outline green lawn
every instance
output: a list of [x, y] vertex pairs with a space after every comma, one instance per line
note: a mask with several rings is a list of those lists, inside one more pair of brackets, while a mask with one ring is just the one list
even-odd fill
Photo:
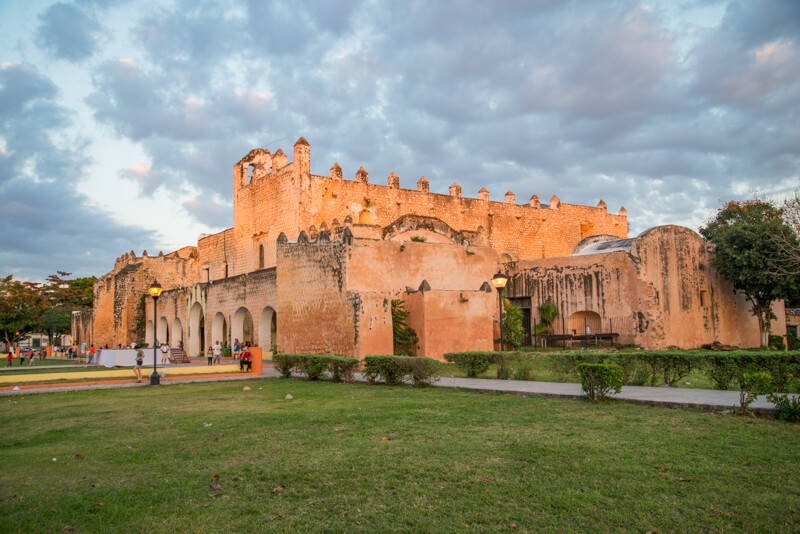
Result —
[[268, 379], [2, 398], [0, 449], [0, 532], [57, 532], [70, 525], [78, 532], [388, 532], [466, 531], [567, 532], [797, 532], [800, 527], [800, 426], [775, 421], [617, 403], [594, 405], [584, 401], [487, 394], [446, 389], [312, 383], [296, 380]]

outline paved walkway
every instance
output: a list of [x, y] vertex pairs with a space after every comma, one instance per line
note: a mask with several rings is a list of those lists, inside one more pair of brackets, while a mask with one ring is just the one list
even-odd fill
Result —
[[[739, 404], [739, 392], [682, 388], [624, 386], [621, 392], [612, 397], [630, 402], [657, 406], [690, 408], [715, 411], [728, 409]], [[578, 398], [584, 396], [580, 384], [487, 379], [476, 379], [443, 377], [433, 386], [523, 395], [540, 395], [554, 397]], [[29, 395], [27, 394], [138, 387], [149, 387], [145, 373], [145, 383], [136, 383], [132, 381], [105, 383], [96, 383], [88, 385], [45, 385], [32, 389], [8, 390], [0, 391], [0, 396]], [[167, 380], [163, 385], [180, 383], [209, 382], [254, 379], [252, 374], [241, 375], [203, 376]], [[774, 406], [761, 396], [751, 406], [756, 413], [768, 414], [774, 411]], [[267, 366], [272, 362], [265, 362], [262, 378], [271, 378], [278, 377], [280, 373]], [[356, 375], [358, 381], [364, 381], [362, 376]], [[51, 366], [56, 369], [64, 369], [64, 366]], [[180, 366], [171, 365], [167, 368], [175, 369]]]

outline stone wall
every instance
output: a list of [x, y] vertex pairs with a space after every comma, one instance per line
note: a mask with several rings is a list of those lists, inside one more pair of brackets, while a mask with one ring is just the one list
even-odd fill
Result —
[[[560, 315], [555, 333], [581, 334], [581, 324], [588, 324], [596, 318], [602, 332], [616, 332], [618, 343], [638, 345], [648, 349], [665, 349], [670, 347], [695, 348], [715, 341], [741, 347], [758, 347], [760, 342], [758, 323], [751, 313], [751, 307], [743, 294], [734, 292], [732, 286], [709, 265], [710, 253], [706, 244], [698, 234], [686, 228], [675, 226], [662, 226], [649, 230], [631, 241], [630, 252], [622, 251], [514, 263], [507, 293], [511, 298], [532, 298], [533, 318], [538, 319], [537, 307], [545, 302], [552, 302], [558, 307]], [[779, 303], [773, 308], [779, 319], [773, 323], [774, 329], [782, 330], [783, 308]], [[570, 320], [577, 315], [581, 321]]]
[[331, 241], [327, 231], [311, 242], [304, 232], [296, 243], [280, 238], [277, 246], [278, 300], [280, 309], [278, 346], [286, 352], [336, 354], [360, 358], [377, 354], [393, 354], [391, 299], [403, 299], [410, 314], [408, 324], [417, 330], [420, 339], [418, 355], [442, 359], [444, 353], [457, 350], [492, 350], [492, 322], [497, 319], [497, 296], [485, 291], [487, 281], [499, 266], [499, 255], [489, 247], [467, 248], [447, 243], [397, 242], [355, 238], [347, 227], [337, 240]]
[[[120, 343], [124, 346], [136, 341], [152, 343], [152, 333], [147, 340], [143, 339], [145, 331], [137, 332], [137, 324], [141, 317], [142, 296], [147, 295], [149, 286], [156, 280], [167, 290], [182, 287], [191, 286], [197, 279], [198, 273], [195, 247], [187, 247], [170, 254], [151, 257], [145, 252], [138, 258], [132, 251], [116, 261], [114, 270], [97, 280], [94, 287], [94, 300], [93, 335], [96, 346], [108, 345], [115, 347]], [[148, 296], [145, 300], [145, 311], [149, 308], [152, 316], [152, 299]]]
[[349, 292], [346, 283], [349, 248], [348, 233], [342, 241], [331, 242], [324, 237], [318, 238], [315, 243], [309, 243], [304, 233], [297, 243], [289, 243], [283, 235], [279, 237], [277, 245], [277, 303], [280, 311], [278, 337], [278, 347], [281, 352], [333, 354], [354, 357], [358, 356], [359, 330], [363, 302], [358, 294]]
[[[627, 215], [623, 207], [617, 215], [608, 213], [603, 200], [595, 207], [564, 204], [554, 195], [549, 204], [542, 204], [535, 195], [527, 204], [516, 204], [513, 193], [507, 194], [503, 202], [491, 201], [485, 187], [476, 198], [463, 197], [457, 183], [451, 186], [449, 195], [430, 193], [428, 181], [423, 176], [413, 189], [399, 189], [399, 179], [393, 172], [387, 179], [387, 185], [370, 184], [368, 174], [362, 167], [353, 180], [344, 180], [337, 164], [331, 168], [330, 177], [310, 174], [310, 148], [302, 137], [294, 146], [294, 161], [288, 164], [286, 155], [280, 150], [274, 155], [264, 149], [255, 149], [234, 166], [234, 228], [204, 239], [198, 244], [201, 264], [208, 266], [211, 280], [223, 278], [226, 266], [230, 276], [276, 265], [276, 241], [281, 232], [294, 241], [302, 230], [312, 238], [319, 232], [344, 226], [360, 224], [394, 230], [390, 226], [403, 217], [413, 216], [441, 222], [460, 235], [472, 237], [458, 242], [491, 247], [507, 255], [506, 260], [561, 256], [569, 254], [577, 242], [591, 234], [608, 234], [623, 238], [627, 236]], [[442, 240], [432, 231], [428, 239]], [[405, 236], [397, 234], [397, 240], [404, 240]]]

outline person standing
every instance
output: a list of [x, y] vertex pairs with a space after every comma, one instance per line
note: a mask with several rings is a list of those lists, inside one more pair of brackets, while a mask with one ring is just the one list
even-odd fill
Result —
[[221, 362], [221, 358], [223, 350], [223, 349], [221, 345], [218, 340], [214, 345], [213, 350], [213, 362], [215, 362], [218, 366]]
[[7, 366], [5, 367], [13, 367], [13, 355], [12, 351], [9, 350], [7, 358]]
[[142, 380], [142, 371], [141, 371], [143, 363], [144, 355], [143, 351], [139, 348], [136, 352], [136, 361], [135, 365], [133, 369], [135, 375], [137, 379], [136, 382], [141, 384]]
[[160, 348], [162, 354], [161, 363], [162, 365], [166, 365], [168, 363], [168, 359], [169, 347], [167, 343], [162, 343], [161, 347]]
[[213, 354], [214, 348], [216, 345], [211, 346], [213, 347], [208, 347], [206, 350], [206, 355], [208, 360], [208, 364], [209, 366], [213, 365]]

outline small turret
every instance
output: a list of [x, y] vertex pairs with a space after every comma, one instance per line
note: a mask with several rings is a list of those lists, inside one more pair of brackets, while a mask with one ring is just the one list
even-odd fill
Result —
[[357, 182], [363, 183], [366, 184], [368, 183], [368, 173], [364, 168], [362, 165], [356, 173], [355, 177]]
[[330, 169], [330, 177], [334, 179], [342, 180], [343, 178], [342, 170], [341, 166], [340, 166], [337, 161]]

